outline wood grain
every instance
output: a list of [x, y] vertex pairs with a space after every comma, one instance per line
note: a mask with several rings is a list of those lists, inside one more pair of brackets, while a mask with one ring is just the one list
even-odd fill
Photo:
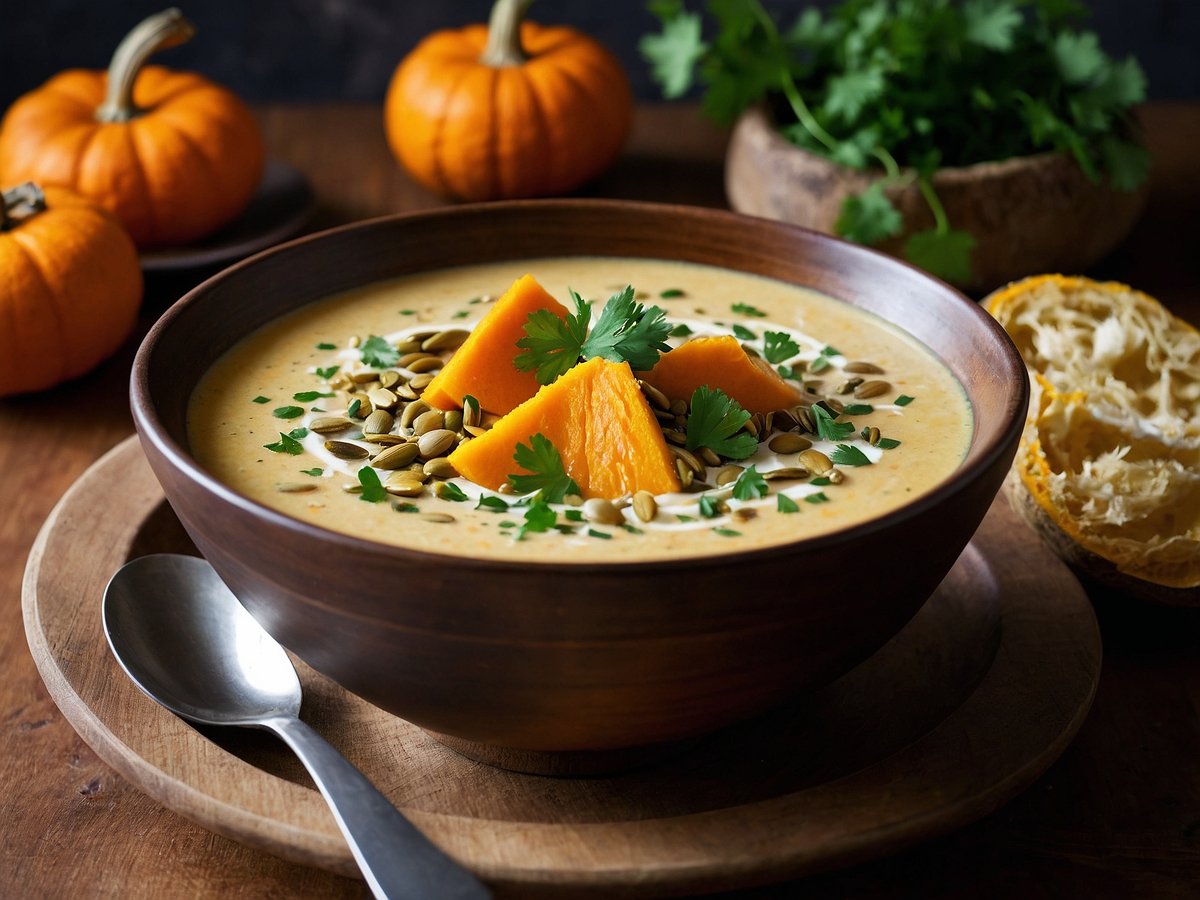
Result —
[[[189, 822], [130, 784], [85, 745], [51, 700], [28, 650], [18, 608], [25, 560], [41, 525], [61, 495], [97, 458], [131, 432], [126, 391], [134, 341], [90, 376], [45, 394], [0, 401], [0, 595], [4, 625], [0, 631], [0, 799], [5, 834], [0, 844], [0, 894], [33, 898], [222, 898], [366, 898], [362, 883], [245, 847]], [[1090, 589], [1106, 647], [1102, 675], [1091, 714], [1062, 758], [1026, 792], [981, 822], [887, 859], [781, 886], [737, 893], [754, 899], [865, 897], [883, 900], [947, 900], [964, 897], [1193, 898], [1200, 885], [1200, 613], [1141, 605], [1121, 595]], [[1128, 240], [1088, 275], [1125, 281], [1157, 297], [1180, 316], [1200, 325], [1200, 155], [1200, 103], [1155, 103], [1141, 113], [1155, 162], [1148, 208]], [[389, 157], [374, 104], [276, 105], [258, 110], [271, 155], [299, 167], [316, 189], [320, 207], [314, 227], [436, 205], [437, 201], [407, 180]], [[626, 156], [585, 194], [723, 206], [722, 161], [726, 136], [701, 121], [694, 105], [639, 108]], [[141, 330], [200, 276], [191, 274], [150, 278]]]
[[[835, 684], [770, 714], [702, 741], [658, 764], [618, 776], [560, 781], [493, 769], [458, 756], [412, 725], [389, 715], [300, 665], [307, 698], [306, 715], [441, 846], [506, 892], [658, 896], [777, 880], [876, 856], [953, 828], [996, 808], [1040, 774], [1071, 740], [1089, 708], [1100, 669], [1099, 637], [1090, 605], [1070, 573], [998, 501], [971, 547], [914, 622], [876, 656]], [[150, 701], [120, 672], [103, 639], [99, 603], [108, 574], [139, 552], [194, 550], [172, 517], [134, 438], [107, 455], [80, 480], [51, 515], [31, 553], [24, 590], [25, 623], [34, 657], [52, 694], [71, 723], [101, 756], [151, 796], [213, 830], [289, 859], [353, 875], [353, 862], [318, 793], [297, 774], [289, 754], [265, 736], [191, 727]], [[70, 551], [69, 568], [48, 563]]]

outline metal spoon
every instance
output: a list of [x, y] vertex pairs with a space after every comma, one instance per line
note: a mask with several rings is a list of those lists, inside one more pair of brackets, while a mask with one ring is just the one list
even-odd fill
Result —
[[104, 630], [116, 659], [140, 689], [175, 714], [201, 724], [246, 726], [273, 731], [298, 755], [328, 803], [374, 896], [391, 900], [441, 898], [472, 900], [491, 896], [484, 885], [430, 842], [338, 751], [298, 717], [302, 686], [286, 653], [245, 610], [207, 562], [190, 556], [163, 554], [138, 558], [121, 568], [111, 579], [103, 600]]

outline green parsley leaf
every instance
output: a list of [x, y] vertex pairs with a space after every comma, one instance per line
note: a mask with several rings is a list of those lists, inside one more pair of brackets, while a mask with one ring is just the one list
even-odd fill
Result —
[[827, 358], [833, 357], [841, 355], [841, 352], [836, 348], [827, 344], [820, 352], [820, 356]]
[[561, 318], [548, 310], [540, 309], [528, 315], [524, 328], [525, 335], [515, 345], [524, 351], [514, 359], [515, 368], [522, 371], [534, 371], [538, 384], [550, 384], [579, 361], [591, 316], [590, 305], [572, 290], [571, 295], [576, 305], [576, 311]]
[[346, 412], [347, 417], [353, 418], [358, 416], [361, 409], [361, 399], [354, 399], [348, 406]]
[[336, 345], [332, 343], [324, 342], [316, 344], [316, 349], [328, 351], [329, 350], [336, 350]]
[[303, 453], [303, 447], [297, 439], [285, 434], [280, 433], [280, 441], [263, 446], [271, 452], [282, 453], [290, 455], [299, 455]]
[[438, 483], [436, 495], [440, 499], [455, 502], [463, 502], [469, 500], [468, 495], [457, 485], [447, 481]]
[[870, 66], [865, 68], [848, 72], [834, 76], [829, 79], [824, 109], [828, 115], [840, 119], [844, 122], [853, 122], [868, 104], [877, 99], [883, 92], [886, 85], [883, 68], [876, 66]]
[[842, 414], [847, 415], [865, 415], [874, 412], [874, 407], [870, 404], [851, 404], [844, 406]]
[[591, 528], [590, 527], [587, 531], [588, 536], [595, 538], [608, 540], [612, 538], [612, 534]]
[[388, 493], [384, 488], [376, 471], [369, 466], [364, 466], [358, 470], [358, 480], [362, 488], [359, 499], [366, 502], [377, 503], [388, 499]]
[[464, 319], [470, 315], [470, 310], [461, 310], [455, 312], [452, 316], [453, 319]]
[[901, 445], [901, 441], [889, 438], [880, 438], [876, 445], [877, 446], [883, 449], [893, 449]]
[[793, 367], [785, 365], [778, 365], [777, 370], [778, 374], [783, 378], [788, 379], [792, 379], [796, 378], [796, 372]]
[[827, 357], [819, 356], [810, 362], [808, 367], [810, 372], [814, 373], [818, 373], [828, 368], [832, 365]]
[[767, 314], [761, 310], [749, 304], [739, 302], [732, 304], [731, 309], [735, 314], [758, 318], [765, 318]]
[[693, 451], [701, 447], [707, 447], [717, 454], [730, 459], [743, 459], [752, 455], [757, 449], [757, 440], [751, 435], [741, 431], [742, 427], [750, 418], [750, 414], [722, 391], [704, 386], [696, 388], [691, 399], [691, 412], [688, 417], [686, 447]]
[[832, 481], [827, 477], [821, 476], [812, 479], [809, 483], [814, 486], [827, 486], [832, 484]]
[[300, 473], [315, 477], [323, 476], [323, 469], [318, 467], [311, 468], [302, 470]]
[[585, 517], [581, 510], [577, 509], [567, 509], [562, 513], [565, 519], [571, 522], [581, 522], [585, 521]]
[[673, 326], [669, 332], [669, 337], [685, 337], [690, 336], [693, 332], [690, 327], [683, 323], [678, 323]]
[[807, 503], [817, 504], [829, 502], [829, 498], [822, 492], [819, 492], [807, 495], [803, 498]]
[[339, 370], [341, 366], [335, 365], [323, 368], [319, 367], [315, 369], [315, 374], [320, 378], [324, 380], [330, 380]]
[[619, 526], [624, 530], [632, 534], [641, 535], [645, 533], [644, 531], [629, 523], [623, 523]]
[[477, 504], [476, 509], [484, 509], [496, 512], [503, 512], [509, 510], [509, 504], [500, 497], [488, 495], [489, 496], [481, 496]]
[[270, 398], [265, 396], [260, 395], [253, 398], [252, 402], [259, 404], [265, 404], [270, 402]]
[[829, 458], [834, 464], [849, 466], [861, 466], [870, 465], [871, 461], [861, 449], [855, 446], [846, 444], [840, 444], [829, 454]]
[[1107, 59], [1100, 48], [1097, 35], [1092, 32], [1077, 33], [1070, 31], [1063, 31], [1056, 36], [1052, 44], [1052, 55], [1059, 73], [1065, 82], [1072, 85], [1083, 85], [1093, 80], [1107, 64]]
[[660, 299], [673, 299], [682, 297], [687, 295], [684, 290], [676, 288], [672, 288], [661, 291], [659, 295]]
[[272, 415], [277, 418], [286, 419], [292, 419], [303, 415], [305, 411], [300, 407], [290, 405], [276, 408], [272, 411]]
[[852, 194], [846, 197], [835, 225], [836, 232], [849, 240], [867, 245], [873, 245], [898, 234], [904, 225], [899, 212], [884, 192], [886, 185], [881, 179], [873, 183], [860, 194]]
[[676, 514], [676, 518], [678, 522], [683, 523], [688, 523], [696, 521], [696, 517], [686, 515], [682, 514]]
[[912, 403], [915, 398], [907, 395], [902, 394], [893, 401], [895, 405], [903, 407]]
[[399, 315], [408, 316], [416, 315], [417, 311], [413, 309], [403, 309], [399, 311]]
[[394, 365], [401, 358], [397, 349], [383, 337], [376, 335], [372, 335], [360, 345], [361, 360], [365, 365], [376, 368], [386, 368]]
[[777, 495], [777, 511], [786, 514], [795, 513], [800, 511], [800, 507], [791, 498], [781, 493]]
[[565, 471], [560, 454], [551, 441], [542, 434], [538, 433], [530, 437], [530, 445], [518, 443], [514, 455], [516, 464], [531, 474], [511, 474], [508, 479], [518, 493], [540, 492], [540, 496], [545, 502], [560, 503], [566, 494], [579, 494], [580, 490], [576, 483]]
[[719, 517], [722, 513], [720, 506], [720, 501], [714, 496], [706, 494], [700, 497], [698, 501], [698, 508], [701, 516], [705, 518], [712, 518]]
[[306, 391], [293, 394], [293, 400], [306, 403], [321, 398], [327, 398], [335, 396], [332, 392]]
[[1015, 3], [998, 0], [968, 0], [963, 5], [962, 14], [966, 24], [965, 36], [969, 42], [996, 51], [1008, 51], [1012, 49], [1016, 30], [1023, 24], [1023, 18]]
[[542, 533], [548, 531], [556, 525], [557, 519], [557, 513], [551, 509], [546, 501], [539, 497], [529, 506], [524, 515], [524, 522], [514, 535], [515, 540], [521, 541], [527, 533]]
[[725, 527], [716, 527], [712, 529], [715, 534], [727, 537], [737, 537], [741, 536], [741, 532]]
[[755, 466], [751, 465], [740, 473], [733, 485], [732, 494], [734, 498], [742, 501], [757, 499], [766, 496], [769, 490], [767, 482], [757, 471]]
[[780, 332], [766, 331], [764, 335], [764, 355], [769, 363], [779, 363], [800, 353], [800, 347], [787, 332]]
[[854, 426], [852, 422], [840, 423], [822, 406], [814, 403], [810, 408], [810, 413], [817, 428], [818, 435], [822, 440], [834, 442], [845, 439], [854, 432]]
[[638, 45], [639, 52], [651, 64], [653, 77], [661, 84], [664, 97], [674, 99], [684, 96], [691, 88], [693, 81], [693, 70], [708, 48], [701, 36], [702, 25], [700, 14], [683, 12], [680, 4], [667, 4], [659, 6], [662, 23], [662, 34], [643, 36]]
[[744, 326], [735, 323], [732, 327], [733, 334], [741, 340], [748, 341], [752, 341], [757, 340], [757, 334]]
[[392, 505], [392, 509], [397, 512], [404, 513], [418, 513], [420, 508], [415, 504], [407, 501], [393, 501]]

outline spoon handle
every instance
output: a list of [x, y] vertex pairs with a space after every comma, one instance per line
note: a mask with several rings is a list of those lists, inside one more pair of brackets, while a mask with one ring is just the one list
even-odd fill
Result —
[[390, 801], [355, 767], [317, 732], [297, 717], [276, 717], [262, 723], [285, 741], [304, 764], [327, 802], [374, 896], [388, 900], [431, 900], [436, 897], [451, 900], [481, 900], [491, 895], [484, 885], [432, 843], [394, 807]]

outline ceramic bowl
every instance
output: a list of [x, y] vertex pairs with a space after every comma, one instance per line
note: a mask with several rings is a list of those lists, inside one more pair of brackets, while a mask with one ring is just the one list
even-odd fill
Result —
[[[1115, 249], [1132, 230], [1148, 198], [1148, 181], [1135, 191], [1117, 191], [1087, 178], [1068, 153], [1046, 153], [937, 171], [932, 181], [952, 225], [970, 232], [977, 240], [971, 259], [972, 277], [958, 287], [981, 294], [1015, 279], [1039, 272], [1083, 272]], [[748, 109], [734, 127], [726, 157], [725, 182], [730, 205], [740, 212], [785, 221], [832, 234], [846, 196], [864, 191], [879, 176], [845, 167], [796, 146], [779, 134], [765, 106]], [[880, 245], [880, 250], [899, 255], [907, 234], [933, 227], [933, 217], [916, 186], [888, 192], [904, 220], [903, 234]]]
[[[266, 629], [308, 664], [354, 693], [422, 727], [461, 751], [508, 767], [549, 772], [611, 767], [747, 718], [804, 689], [827, 681], [867, 658], [907, 622], [953, 565], [992, 502], [1014, 455], [1027, 401], [1026, 370], [1006, 334], [981, 309], [951, 288], [885, 255], [796, 227], [721, 211], [614, 201], [525, 201], [453, 208], [368, 221], [293, 241], [235, 265], [192, 290], [155, 324], [137, 355], [132, 382], [133, 415], [147, 456], [172, 506], [197, 546]], [[185, 414], [193, 387], [218, 356], [251, 330], [300, 305], [344, 290], [414, 272], [476, 262], [578, 254], [661, 258], [719, 265], [815, 288], [897, 323], [934, 351], [965, 387], [977, 422], [971, 446], [962, 466], [946, 482], [897, 511], [843, 531], [782, 546], [682, 561], [593, 565], [551, 560], [536, 564], [439, 556], [338, 534], [271, 510], [218, 483], [189, 454]], [[843, 583], [852, 572], [853, 590], [822, 590], [811, 585]]]

